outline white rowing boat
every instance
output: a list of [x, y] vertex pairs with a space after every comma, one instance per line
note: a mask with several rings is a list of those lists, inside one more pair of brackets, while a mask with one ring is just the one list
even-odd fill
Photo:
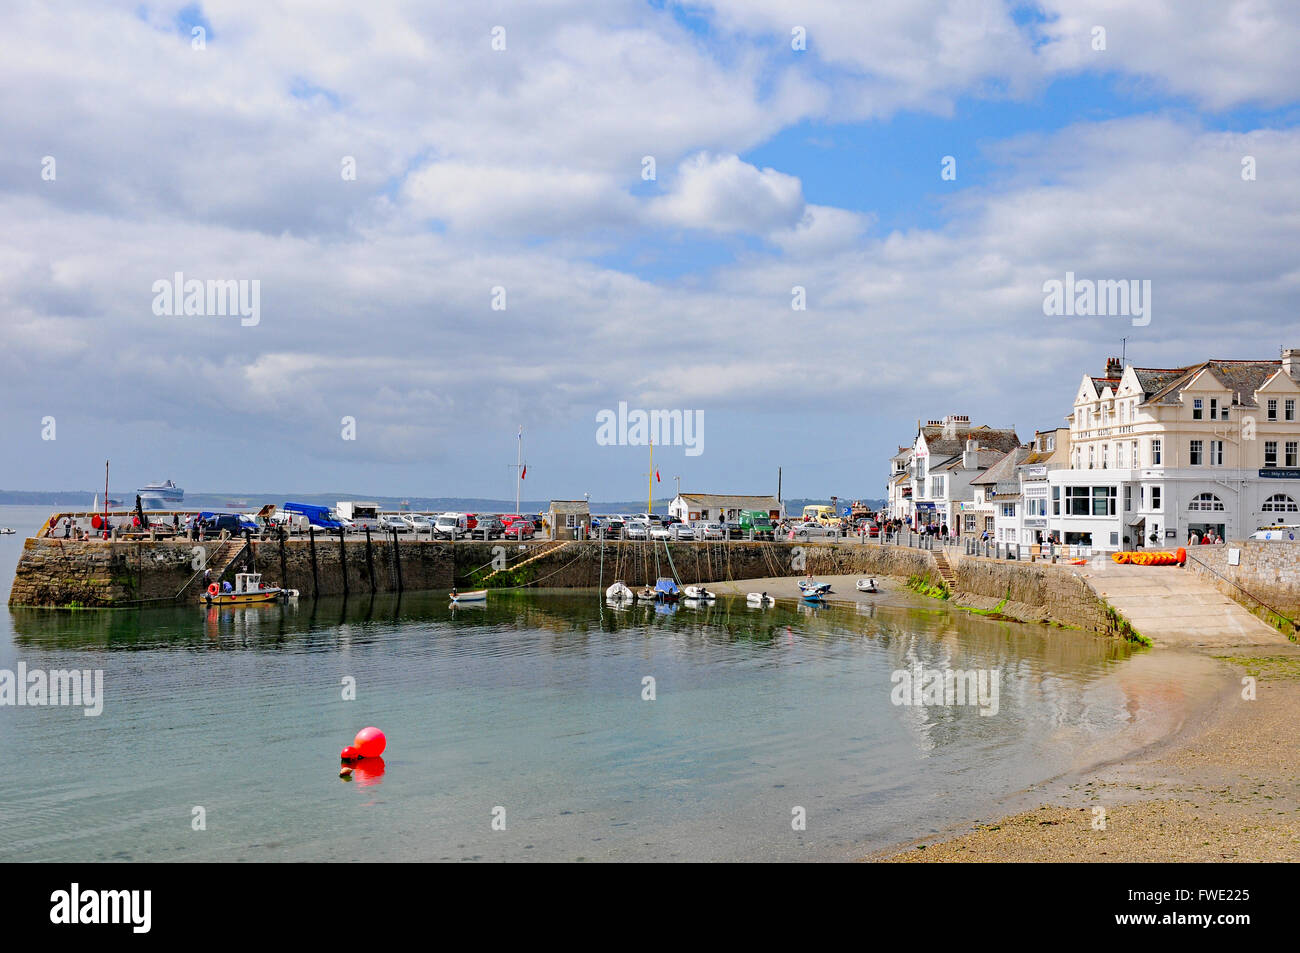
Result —
[[764, 607], [774, 605], [775, 603], [775, 598], [768, 595], [764, 592], [752, 592], [747, 594], [746, 600], [748, 605]]
[[683, 591], [686, 599], [710, 601], [716, 600], [716, 595], [702, 586], [686, 586]]
[[452, 603], [473, 602], [486, 602], [487, 590], [480, 590], [464, 592], [458, 592], [453, 590], [450, 596]]

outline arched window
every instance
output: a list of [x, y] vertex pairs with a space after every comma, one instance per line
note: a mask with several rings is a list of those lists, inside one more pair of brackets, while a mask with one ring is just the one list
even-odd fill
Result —
[[1225, 507], [1221, 500], [1217, 496], [1212, 493], [1204, 492], [1193, 498], [1189, 505], [1188, 509], [1195, 511], [1224, 511]]
[[1271, 496], [1263, 503], [1262, 508], [1263, 512], [1289, 512], [1294, 513], [1300, 511], [1296, 501], [1287, 494], [1279, 493]]

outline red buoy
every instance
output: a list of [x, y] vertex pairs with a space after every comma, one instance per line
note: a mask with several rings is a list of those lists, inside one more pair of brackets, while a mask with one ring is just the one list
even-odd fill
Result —
[[359, 760], [362, 756], [359, 750], [355, 746], [349, 745], [342, 749], [340, 756], [341, 761], [346, 762], [351, 762]]
[[362, 758], [376, 758], [382, 754], [386, 746], [386, 739], [382, 731], [375, 727], [369, 726], [358, 732], [353, 743]]

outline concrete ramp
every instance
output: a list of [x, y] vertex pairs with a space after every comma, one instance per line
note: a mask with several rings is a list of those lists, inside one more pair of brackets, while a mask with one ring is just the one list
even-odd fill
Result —
[[1160, 646], [1191, 646], [1222, 647], [1279, 644], [1289, 644], [1288, 639], [1197, 575], [1183, 568], [1121, 565], [1108, 561], [1090, 565], [1083, 572], [1088, 585], [1111, 605], [1143, 636]]

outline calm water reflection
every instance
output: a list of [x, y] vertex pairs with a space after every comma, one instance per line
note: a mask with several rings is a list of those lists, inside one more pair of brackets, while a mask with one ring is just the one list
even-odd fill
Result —
[[[1208, 663], [1145, 652], [1077, 632], [994, 622], [927, 603], [919, 607], [835, 606], [814, 611], [787, 603], [763, 611], [726, 598], [706, 609], [611, 611], [587, 593], [493, 594], [485, 607], [454, 609], [435, 594], [230, 610], [193, 608], [87, 612], [12, 611], [0, 617], [0, 668], [103, 668], [106, 699], [102, 716], [88, 719], [79, 709], [0, 707], [0, 731], [21, 767], [0, 788], [1, 859], [79, 860], [514, 859], [804, 859], [849, 857], [965, 819], [990, 816], [1000, 798], [1047, 777], [1130, 750], [1173, 729], [1191, 704], [1218, 684]], [[974, 708], [894, 706], [890, 673], [914, 665], [1002, 671], [999, 713], [982, 718]], [[366, 724], [379, 725], [390, 737], [383, 768], [340, 782], [336, 753]], [[193, 807], [205, 807], [207, 831], [191, 830]], [[795, 806], [807, 810], [807, 831], [790, 828]], [[506, 831], [490, 829], [496, 806], [506, 808]], [[341, 699], [346, 679], [356, 679], [356, 701]], [[654, 678], [655, 701], [642, 700], [646, 677]]]

